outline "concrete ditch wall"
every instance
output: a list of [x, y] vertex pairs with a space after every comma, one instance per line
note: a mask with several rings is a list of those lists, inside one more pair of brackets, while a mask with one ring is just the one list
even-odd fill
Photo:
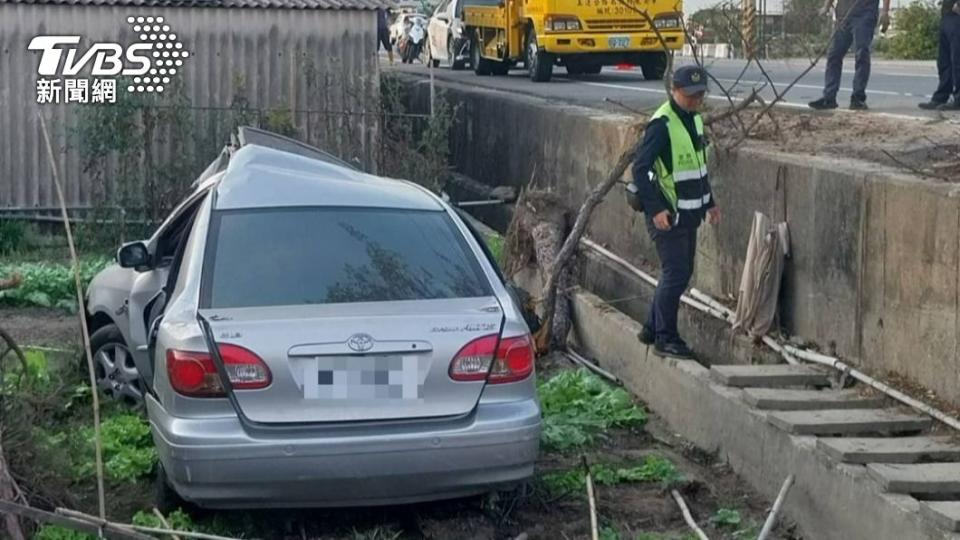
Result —
[[[711, 180], [725, 217], [719, 228], [702, 227], [694, 286], [719, 297], [735, 295], [753, 213], [760, 210], [776, 220], [786, 220], [791, 228], [793, 255], [786, 267], [781, 311], [784, 328], [790, 333], [815, 342], [875, 374], [892, 371], [915, 380], [953, 402], [960, 403], [960, 205], [954, 186], [917, 180], [893, 170], [865, 162], [817, 156], [799, 156], [753, 147], [711, 156]], [[440, 95], [461, 107], [453, 139], [454, 160], [459, 171], [489, 185], [505, 184], [523, 187], [535, 176], [538, 186], [557, 190], [575, 210], [592, 187], [603, 179], [641, 125], [634, 118], [550, 102], [534, 97], [439, 82]], [[587, 234], [638, 266], [656, 259], [640, 216], [629, 209], [617, 188], [596, 210]], [[428, 110], [429, 88], [424, 82], [409, 78], [415, 109]], [[604, 295], [612, 296], [616, 287], [608, 281]], [[502, 227], [505, 215], [490, 215]], [[730, 362], [714, 354], [711, 361]], [[594, 280], [592, 290], [605, 288]]]

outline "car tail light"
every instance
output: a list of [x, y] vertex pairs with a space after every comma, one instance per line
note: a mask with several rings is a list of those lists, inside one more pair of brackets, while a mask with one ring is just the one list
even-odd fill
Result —
[[479, 338], [465, 345], [451, 363], [449, 372], [452, 379], [458, 381], [477, 381], [486, 380], [491, 384], [514, 382], [524, 379], [532, 373], [534, 354], [531, 340], [528, 335], [510, 338], [499, 339], [496, 334]]
[[[193, 397], [223, 397], [225, 393], [211, 355], [206, 352], [167, 350], [167, 371], [172, 387], [180, 394]], [[229, 344], [220, 344], [218, 348], [228, 377], [234, 389], [263, 389], [272, 383], [272, 376], [266, 364], [254, 353], [240, 346]]]
[[499, 338], [496, 334], [482, 337], [470, 342], [459, 351], [452, 362], [449, 371], [450, 377], [457, 381], [479, 381], [486, 380], [496, 349]]
[[498, 347], [495, 362], [488, 382], [493, 384], [513, 382], [525, 379], [533, 372], [534, 360], [535, 355], [531, 338], [527, 335], [502, 339]]

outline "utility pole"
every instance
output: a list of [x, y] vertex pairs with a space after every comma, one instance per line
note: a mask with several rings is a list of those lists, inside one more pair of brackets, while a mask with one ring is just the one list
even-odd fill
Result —
[[741, 29], [743, 37], [743, 45], [744, 55], [747, 60], [752, 60], [756, 58], [756, 30], [757, 16], [755, 0], [742, 0], [741, 7]]

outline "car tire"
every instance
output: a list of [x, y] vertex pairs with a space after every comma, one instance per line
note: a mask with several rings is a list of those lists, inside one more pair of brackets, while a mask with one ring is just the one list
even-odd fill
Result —
[[480, 57], [479, 35], [475, 37], [471, 43], [471, 61], [475, 74], [480, 76], [491, 75], [491, 69], [490, 60]]
[[553, 65], [555, 56], [543, 50], [537, 44], [536, 35], [536, 31], [534, 27], [530, 27], [528, 31], [525, 49], [526, 63], [530, 78], [534, 82], [549, 82], [552, 76]]
[[463, 70], [465, 66], [463, 61], [456, 61], [456, 52], [454, 49], [454, 39], [452, 35], [449, 35], [447, 43], [447, 52], [451, 70], [458, 71]]
[[433, 53], [433, 46], [428, 41], [427, 47], [428, 59], [428, 63], [430, 67], [434, 68], [438, 68], [440, 64], [440, 60], [436, 59]]
[[[139, 407], [143, 405], [143, 398], [145, 391], [145, 384], [136, 367], [130, 348], [126, 343], [120, 330], [115, 324], [109, 324], [95, 331], [90, 337], [90, 344], [93, 355], [95, 378], [98, 388], [109, 397], [123, 402], [132, 407]], [[82, 364], [86, 366], [86, 360], [82, 357]]]
[[646, 53], [640, 64], [641, 70], [645, 80], [662, 80], [666, 71], [667, 63], [667, 57], [665, 52], [659, 52], [655, 53]]
[[179, 509], [185, 510], [194, 507], [182, 498], [170, 485], [163, 467], [159, 462], [156, 466], [156, 472], [154, 480], [154, 503], [156, 508], [161, 512], [166, 515]]

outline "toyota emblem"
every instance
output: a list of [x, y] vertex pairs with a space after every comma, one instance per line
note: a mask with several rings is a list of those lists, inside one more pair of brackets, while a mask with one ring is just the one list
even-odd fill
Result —
[[374, 339], [370, 335], [363, 333], [352, 335], [347, 341], [347, 344], [350, 349], [357, 352], [365, 352], [370, 350], [374, 344]]

